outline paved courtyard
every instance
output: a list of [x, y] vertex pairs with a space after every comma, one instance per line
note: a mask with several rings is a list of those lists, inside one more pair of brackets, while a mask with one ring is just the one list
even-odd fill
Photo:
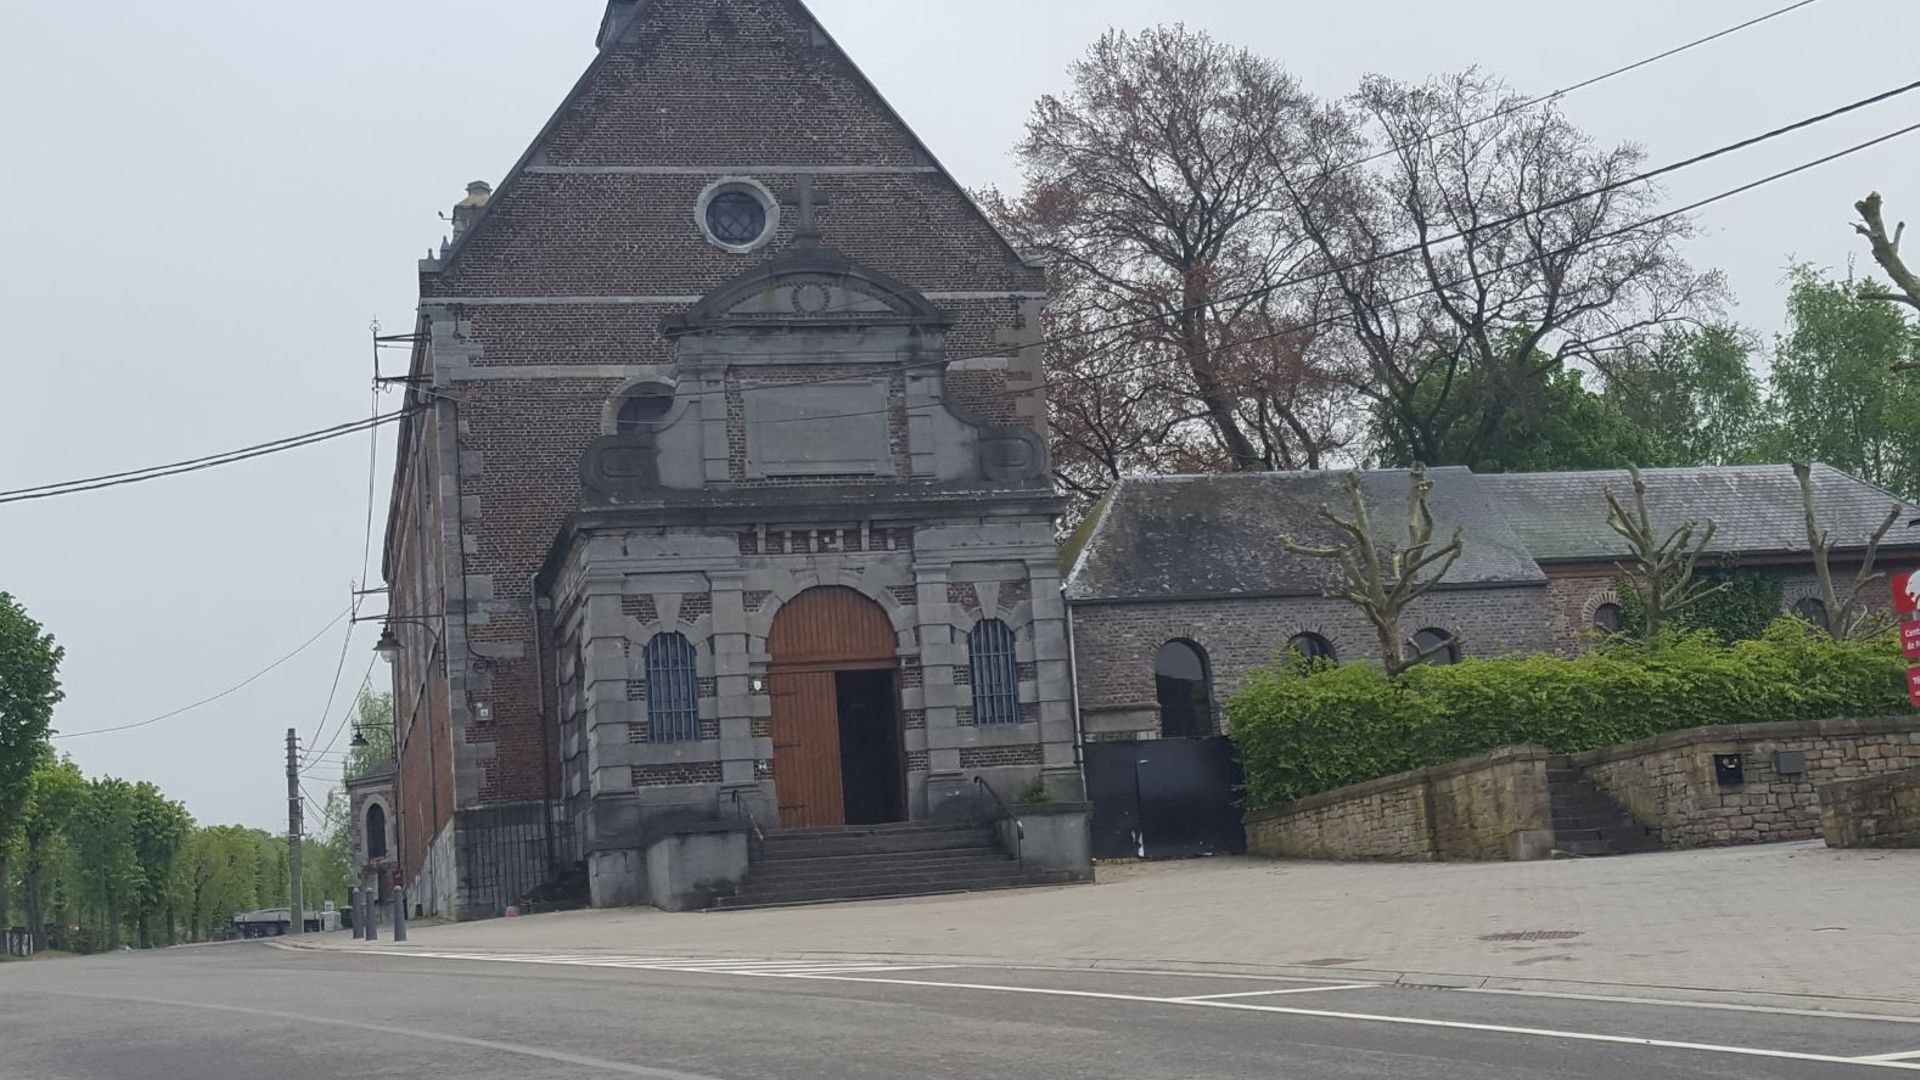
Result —
[[720, 914], [673, 915], [647, 910], [574, 913], [471, 924], [415, 927], [408, 948], [529, 953], [645, 952], [652, 955], [909, 959], [1081, 966], [1183, 968], [1700, 1000], [1920, 1015], [1920, 932], [1915, 925], [1920, 886], [1920, 852], [1831, 851], [1816, 843], [1519, 864], [1340, 864], [1233, 859], [1102, 868], [1095, 886]]

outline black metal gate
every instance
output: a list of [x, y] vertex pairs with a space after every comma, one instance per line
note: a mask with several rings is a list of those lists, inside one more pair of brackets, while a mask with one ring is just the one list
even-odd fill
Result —
[[1237, 754], [1227, 737], [1086, 744], [1084, 759], [1089, 798], [1094, 804], [1092, 839], [1094, 857], [1163, 859], [1242, 853], [1246, 848], [1240, 801], [1244, 777]]

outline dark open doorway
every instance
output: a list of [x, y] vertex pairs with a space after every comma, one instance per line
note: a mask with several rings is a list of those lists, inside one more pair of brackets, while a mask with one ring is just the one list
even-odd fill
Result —
[[900, 720], [897, 705], [894, 671], [854, 671], [835, 674], [840, 743], [841, 769], [846, 824], [867, 825], [905, 821], [904, 760]]

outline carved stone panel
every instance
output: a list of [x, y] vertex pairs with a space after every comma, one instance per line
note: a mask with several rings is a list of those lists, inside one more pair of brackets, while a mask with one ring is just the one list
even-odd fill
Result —
[[746, 393], [744, 414], [747, 443], [747, 474], [750, 479], [889, 475], [894, 472], [888, 436], [888, 386], [881, 381], [757, 388]]

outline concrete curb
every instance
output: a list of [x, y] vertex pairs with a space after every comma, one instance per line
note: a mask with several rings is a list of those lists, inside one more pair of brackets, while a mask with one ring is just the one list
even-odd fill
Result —
[[[1099, 971], [1273, 977], [1333, 982], [1369, 982], [1404, 988], [1499, 991], [1516, 994], [1730, 1006], [1751, 1009], [1780, 1009], [1920, 1020], [1920, 1001], [1792, 993], [1742, 988], [1679, 986], [1345, 967], [1198, 962], [1153, 958], [1060, 959], [1043, 960], [917, 953], [844, 952], [801, 950], [753, 954], [704, 953], [702, 958], [838, 962], [1069, 971]], [[298, 951], [363, 953], [374, 950], [401, 952], [441, 951], [429, 943], [356, 942], [346, 938], [338, 942], [268, 940], [269, 947]], [[443, 951], [482, 956], [489, 954], [589, 956], [595, 954], [632, 955], [631, 951], [606, 948], [530, 950], [502, 947], [449, 947]], [[671, 949], [673, 955], [689, 956], [689, 950]]]

